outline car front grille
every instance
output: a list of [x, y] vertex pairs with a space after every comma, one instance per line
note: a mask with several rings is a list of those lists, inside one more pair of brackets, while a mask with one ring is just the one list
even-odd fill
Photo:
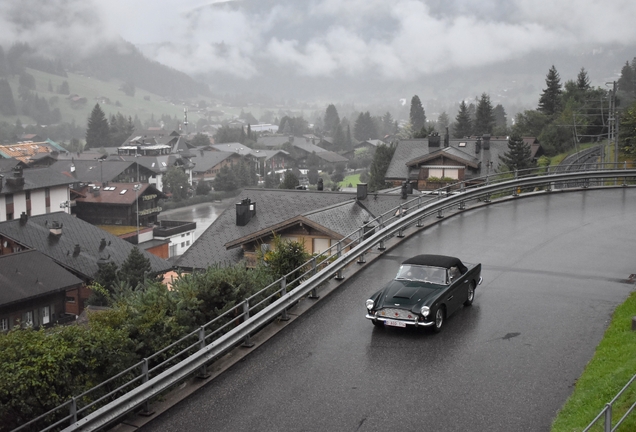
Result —
[[380, 317], [390, 319], [397, 319], [413, 321], [417, 320], [417, 315], [410, 310], [391, 308], [385, 308], [377, 312], [377, 316]]

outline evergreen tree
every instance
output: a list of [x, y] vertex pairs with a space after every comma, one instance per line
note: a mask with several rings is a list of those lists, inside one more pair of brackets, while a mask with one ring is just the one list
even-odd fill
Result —
[[35, 77], [32, 75], [26, 72], [22, 72], [19, 76], [19, 86], [25, 87], [26, 88], [30, 90], [36, 90], [36, 84]]
[[562, 88], [559, 75], [553, 64], [548, 73], [546, 79], [546, 87], [540, 97], [539, 102], [538, 110], [544, 114], [551, 116], [556, 115], [561, 109], [561, 104]]
[[340, 119], [335, 105], [330, 104], [326, 109], [324, 120], [324, 130], [326, 134], [332, 136], [336, 133], [336, 128], [340, 123]]
[[351, 133], [350, 126], [351, 125], [347, 124], [347, 131], [345, 139], [346, 139], [346, 148], [349, 149], [353, 148], [353, 143]]
[[170, 192], [175, 201], [180, 201], [186, 198], [188, 193], [189, 187], [188, 176], [182, 168], [173, 166], [167, 170], [163, 180], [165, 191]]
[[412, 131], [418, 132], [424, 127], [426, 123], [426, 119], [425, 112], [419, 97], [416, 95], [414, 95], [411, 100], [410, 117], [410, 122]]
[[96, 104], [88, 120], [88, 125], [86, 133], [86, 148], [96, 148], [109, 147], [111, 143], [110, 128], [105, 115], [98, 104]]
[[343, 131], [340, 122], [335, 127], [333, 138], [333, 145], [335, 151], [341, 151], [347, 149], [347, 144], [345, 135]]
[[493, 132], [494, 135], [500, 136], [508, 134], [507, 117], [504, 107], [500, 104], [497, 104], [493, 110], [493, 114], [495, 121]]
[[190, 143], [192, 146], [197, 147], [201, 147], [210, 145], [211, 143], [209, 138], [208, 135], [197, 133], [194, 137]]
[[472, 123], [470, 115], [467, 104], [463, 100], [460, 104], [458, 113], [455, 120], [454, 131], [454, 138], [462, 138], [470, 136], [472, 132]]
[[283, 181], [278, 188], [283, 189], [295, 189], [295, 187], [299, 185], [299, 181], [295, 174], [290, 170], [285, 172], [285, 175]]
[[143, 255], [137, 247], [134, 247], [129, 254], [126, 260], [122, 264], [121, 268], [118, 275], [120, 281], [127, 282], [135, 289], [144, 282], [146, 277], [151, 273], [152, 267], [149, 259]]
[[495, 122], [494, 112], [489, 95], [483, 92], [479, 101], [476, 110], [476, 115], [474, 129], [475, 135], [492, 134]]
[[17, 114], [17, 110], [11, 87], [9, 83], [6, 79], [0, 79], [0, 113], [5, 116], [11, 116]]
[[370, 139], [377, 139], [377, 129], [374, 121], [368, 111], [364, 113], [360, 113], [354, 127], [354, 137], [359, 141], [364, 141]]
[[529, 168], [533, 165], [531, 155], [531, 151], [530, 146], [526, 144], [521, 136], [517, 134], [513, 134], [508, 141], [508, 151], [504, 153], [504, 155], [499, 157], [501, 161], [510, 170], [521, 170]]
[[66, 80], [62, 82], [62, 83], [57, 89], [57, 93], [65, 95], [70, 95], [70, 90], [68, 82]]
[[116, 115], [111, 115], [109, 124], [110, 130], [111, 142], [111, 146], [116, 147], [120, 146], [131, 136], [134, 131], [134, 126], [132, 122], [132, 118], [130, 116], [127, 120], [119, 111]]
[[618, 89], [624, 92], [629, 94], [633, 94], [635, 89], [635, 74], [634, 70], [630, 64], [626, 62], [621, 71], [621, 75], [617, 83]]
[[636, 103], [633, 103], [632, 105], [623, 111], [620, 118], [619, 139], [620, 145], [625, 153], [632, 155], [636, 154]]
[[590, 89], [590, 81], [587, 72], [584, 68], [581, 68], [581, 69], [577, 76], [576, 87], [580, 90], [586, 91]]
[[394, 120], [390, 112], [386, 112], [383, 117], [382, 115], [381, 122], [381, 132], [380, 136], [384, 136], [393, 134]]
[[450, 124], [450, 120], [447, 113], [444, 110], [438, 117], [437, 123], [440, 134], [444, 134], [446, 130], [446, 128], [448, 128]]
[[215, 191], [232, 191], [238, 189], [239, 183], [233, 171], [225, 164], [219, 171], [216, 175], [213, 182], [213, 186]]
[[395, 147], [382, 144], [376, 148], [375, 154], [370, 168], [369, 189], [371, 191], [377, 191], [385, 188], [386, 186], [385, 175], [395, 151]]

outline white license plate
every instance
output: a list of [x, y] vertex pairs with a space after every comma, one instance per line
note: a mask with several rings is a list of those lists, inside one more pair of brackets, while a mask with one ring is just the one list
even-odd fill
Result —
[[389, 326], [402, 327], [406, 327], [406, 323], [399, 321], [391, 320], [387, 320], [386, 319], [385, 324]]

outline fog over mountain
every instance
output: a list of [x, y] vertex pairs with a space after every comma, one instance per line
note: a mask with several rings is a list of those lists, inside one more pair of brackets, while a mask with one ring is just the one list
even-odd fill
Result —
[[621, 0], [582, 0], [575, 2], [568, 0], [249, 0], [238, 1], [152, 0], [67, 0], [61, 3], [38, 0], [4, 0], [0, 5], [0, 43], [6, 45], [18, 39], [53, 53], [85, 53], [120, 36], [139, 47], [148, 57], [205, 81], [217, 93], [267, 93], [298, 99], [351, 102], [395, 101], [417, 94], [424, 100], [460, 101], [487, 92], [493, 99], [515, 104], [535, 103], [544, 84], [545, 76], [551, 65], [555, 65], [563, 81], [575, 78], [581, 67], [585, 67], [594, 86], [601, 86], [615, 78], [624, 62], [636, 56], [636, 28], [633, 24], [636, 2]]

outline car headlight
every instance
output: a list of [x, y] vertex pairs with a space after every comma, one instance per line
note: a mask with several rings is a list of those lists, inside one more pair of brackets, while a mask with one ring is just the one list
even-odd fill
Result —
[[430, 309], [428, 306], [422, 306], [420, 312], [422, 316], [427, 317], [429, 315]]
[[368, 299], [367, 301], [366, 299], [366, 307], [368, 310], [372, 310], [374, 306], [374, 301], [372, 299]]

